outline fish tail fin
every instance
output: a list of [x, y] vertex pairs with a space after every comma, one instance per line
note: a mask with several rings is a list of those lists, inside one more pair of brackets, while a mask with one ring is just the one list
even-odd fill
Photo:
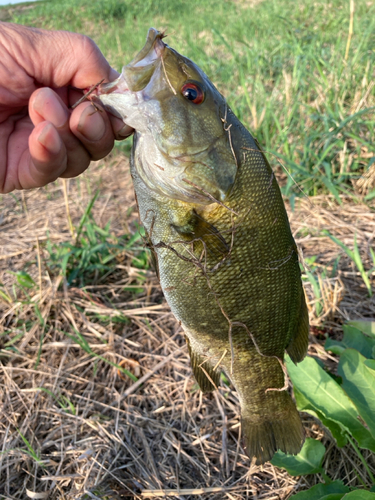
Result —
[[306, 354], [308, 346], [309, 326], [309, 322], [308, 311], [304, 294], [302, 290], [301, 298], [301, 302], [299, 318], [297, 324], [298, 326], [289, 344], [286, 349], [287, 352], [294, 363], [302, 361]]
[[285, 453], [295, 455], [301, 450], [305, 437], [300, 417], [296, 408], [292, 400], [288, 394], [284, 392], [285, 400], [283, 406], [284, 412], [276, 411], [272, 414], [266, 414], [255, 416], [250, 413], [242, 411], [242, 430], [244, 437], [246, 452], [251, 459], [255, 456], [257, 466], [271, 460], [276, 451], [280, 450]]

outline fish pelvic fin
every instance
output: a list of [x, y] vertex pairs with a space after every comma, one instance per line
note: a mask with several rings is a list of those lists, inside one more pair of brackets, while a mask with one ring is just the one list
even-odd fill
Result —
[[191, 363], [192, 368], [194, 376], [202, 392], [211, 392], [217, 389], [220, 383], [221, 369], [215, 369], [207, 358], [197, 353], [191, 345], [189, 338], [185, 336], [189, 352]]
[[250, 459], [256, 458], [256, 464], [260, 465], [272, 459], [277, 450], [281, 450], [285, 453], [295, 455], [301, 450], [305, 437], [304, 431], [299, 414], [292, 400], [288, 394], [284, 392], [285, 399], [283, 407], [287, 403], [287, 408], [282, 413], [276, 412], [271, 415], [264, 414], [256, 417], [253, 415], [242, 412], [242, 432], [244, 436], [245, 445], [245, 449]]
[[304, 294], [303, 290], [301, 290], [301, 300], [300, 311], [297, 323], [297, 327], [286, 350], [292, 360], [295, 364], [303, 360], [306, 354], [308, 346], [309, 324], [308, 311]]

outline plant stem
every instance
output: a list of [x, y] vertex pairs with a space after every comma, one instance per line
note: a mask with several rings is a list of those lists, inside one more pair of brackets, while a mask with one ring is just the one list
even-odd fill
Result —
[[62, 178], [62, 182], [65, 205], [68, 224], [69, 228], [72, 238], [74, 237], [74, 227], [72, 223], [70, 212], [68, 195], [67, 190], [66, 178]]
[[372, 482], [372, 484], [375, 484], [375, 478], [368, 466], [368, 465], [365, 460], [359, 449], [356, 445], [353, 439], [348, 435], [347, 434], [347, 438], [350, 443], [356, 452], [358, 456], [363, 464]]
[[349, 30], [346, 48], [345, 54], [344, 58], [346, 62], [348, 59], [350, 46], [353, 33], [354, 10], [354, 0], [350, 0], [350, 13], [349, 26]]

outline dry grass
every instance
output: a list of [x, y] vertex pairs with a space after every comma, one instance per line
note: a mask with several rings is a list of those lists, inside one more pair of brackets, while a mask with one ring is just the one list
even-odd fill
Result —
[[[103, 279], [99, 275], [84, 289], [65, 286], [61, 277], [48, 273], [44, 244], [47, 238], [56, 243], [71, 239], [62, 184], [57, 183], [46, 188], [5, 197], [0, 246], [0, 280], [10, 301], [2, 299], [0, 317], [2, 348], [0, 352], [1, 369], [0, 464], [0, 497], [10, 499], [40, 498], [64, 499], [93, 498], [146, 498], [275, 499], [287, 499], [295, 492], [319, 481], [319, 476], [294, 478], [268, 463], [262, 467], [251, 466], [241, 446], [238, 397], [233, 388], [222, 385], [217, 393], [202, 396], [193, 380], [183, 334], [168, 308], [154, 274], [133, 267], [131, 252], [124, 251], [112, 273]], [[375, 317], [375, 303], [369, 297], [357, 270], [344, 254], [334, 277], [324, 277], [323, 268], [331, 269], [340, 250], [329, 238], [320, 236], [321, 229], [327, 229], [350, 246], [356, 233], [366, 267], [370, 268], [368, 247], [374, 246], [375, 214], [362, 205], [345, 202], [340, 207], [331, 198], [319, 197], [312, 201], [302, 200], [290, 216], [293, 231], [306, 259], [317, 255], [315, 271], [320, 278], [322, 297], [319, 317], [314, 293], [310, 283], [305, 282], [312, 327], [310, 352], [335, 365], [335, 358], [323, 351], [324, 334], [340, 335], [340, 325], [347, 318]], [[96, 164], [81, 178], [67, 183], [70, 217], [76, 227], [95, 190], [100, 188], [100, 196], [94, 206], [93, 216], [100, 227], [110, 220], [113, 233], [134, 232], [137, 216], [126, 159], [118, 156]], [[339, 450], [314, 420], [304, 416], [307, 435], [322, 439], [329, 447], [325, 465], [333, 477], [342, 479], [351, 486], [358, 484], [352, 461], [357, 460], [347, 449]], [[15, 298], [12, 290], [15, 271], [26, 270], [38, 284], [28, 299], [19, 289]], [[115, 367], [120, 364], [143, 380], [136, 385]], [[89, 352], [81, 348], [77, 331], [88, 342]], [[142, 294], [131, 293], [131, 287], [139, 288], [139, 278], [144, 280]]]

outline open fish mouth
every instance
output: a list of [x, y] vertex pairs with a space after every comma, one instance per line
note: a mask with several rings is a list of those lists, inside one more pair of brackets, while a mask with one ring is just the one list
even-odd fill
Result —
[[142, 103], [152, 100], [156, 94], [161, 91], [162, 84], [160, 76], [163, 72], [164, 63], [163, 60], [169, 47], [161, 40], [166, 36], [154, 28], [150, 28], [147, 37], [145, 45], [129, 64], [125, 65], [122, 69], [120, 76], [112, 82], [108, 83], [100, 84], [93, 94], [93, 99], [98, 98], [107, 110], [114, 115], [122, 119], [125, 123], [134, 128], [139, 132], [143, 128], [138, 117], [148, 115], [148, 106], [142, 106]]
[[138, 92], [144, 89], [150, 81], [165, 52], [166, 46], [162, 39], [165, 35], [153, 28], [149, 28], [145, 45], [142, 49], [129, 64], [123, 67], [122, 73], [118, 79], [113, 82], [100, 85], [97, 92], [98, 97], [103, 94], [114, 93]]
[[[225, 101], [199, 67], [163, 42], [164, 34], [151, 27], [148, 32], [147, 38], [144, 46], [131, 62], [123, 67], [121, 74], [115, 81], [99, 85], [94, 95], [110, 113], [118, 117], [135, 130], [133, 151], [137, 151], [137, 171], [147, 185], [155, 191], [168, 197], [192, 203], [210, 204], [216, 201], [223, 202], [233, 185], [237, 167], [236, 161], [228, 144], [228, 131], [225, 127], [226, 106]], [[138, 148], [137, 144], [144, 145]]]

